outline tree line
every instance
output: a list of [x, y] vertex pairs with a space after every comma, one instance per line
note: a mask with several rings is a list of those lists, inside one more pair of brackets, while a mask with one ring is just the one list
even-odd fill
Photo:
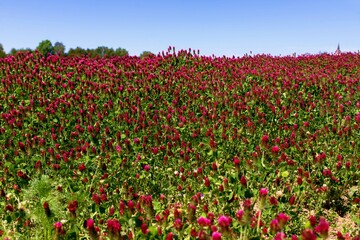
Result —
[[[35, 49], [45, 56], [51, 55], [74, 56], [85, 56], [94, 57], [117, 56], [128, 56], [129, 54], [126, 49], [120, 47], [115, 49], [104, 46], [100, 46], [94, 49], [86, 49], [79, 47], [69, 49], [68, 52], [65, 51], [66, 49], [65, 45], [61, 42], [55, 42], [54, 44], [49, 40], [42, 40]], [[0, 42], [0, 58], [5, 57], [8, 55], [16, 55], [19, 52], [28, 52], [28, 51], [32, 52], [35, 50], [28, 48], [22, 49], [18, 49], [12, 48], [8, 54], [4, 51], [3, 45]], [[149, 51], [143, 51], [140, 55], [140, 57], [145, 57], [154, 54]]]

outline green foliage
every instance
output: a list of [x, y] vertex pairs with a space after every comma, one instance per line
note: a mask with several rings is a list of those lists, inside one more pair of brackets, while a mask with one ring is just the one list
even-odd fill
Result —
[[84, 49], [80, 47], [76, 47], [75, 49], [71, 48], [70, 48], [68, 52], [68, 56], [80, 56], [88, 54], [86, 53], [88, 52]]
[[105, 55], [111, 56], [113, 53], [114, 52], [112, 48], [109, 48], [104, 46], [99, 46], [101, 47], [97, 47], [95, 50], [96, 55], [102, 57]]
[[116, 56], [128, 56], [129, 54], [127, 50], [123, 48], [120, 48], [120, 47], [116, 49], [114, 53], [115, 53]]
[[40, 42], [36, 49], [45, 56], [46, 56], [53, 53], [54, 52], [54, 48], [50, 40], [45, 40]]
[[[47, 175], [42, 175], [41, 177], [30, 181], [28, 188], [24, 190], [23, 201], [20, 202], [24, 207], [27, 215], [31, 220], [34, 224], [37, 231], [36, 235], [46, 237], [53, 228], [54, 222], [59, 221], [66, 218], [66, 205], [66, 201], [65, 196], [56, 190], [56, 182]], [[44, 207], [45, 202], [49, 203], [50, 215], [46, 214]]]
[[60, 55], [64, 55], [65, 53], [65, 46], [64, 44], [60, 42], [56, 42], [54, 45], [53, 50], [54, 54], [58, 54], [59, 53]]
[[6, 53], [5, 52], [2, 44], [0, 44], [0, 58], [6, 57]]
[[[107, 57], [117, 56], [121, 57], [130, 55], [126, 49], [120, 47], [115, 49], [104, 46], [100, 46], [95, 49], [86, 49], [79, 47], [74, 48], [70, 48], [66, 55], [65, 49], [66, 49], [65, 45], [61, 42], [56, 42], [53, 46], [50, 40], [45, 40], [40, 42], [36, 49], [42, 54], [46, 56], [50, 54], [56, 54], [72, 56], [81, 56], [98, 57], [102, 57], [109, 56]], [[18, 49], [12, 48], [9, 54], [14, 56], [20, 52], [26, 53], [24, 52], [32, 52], [33, 50], [29, 48], [22, 49]], [[2, 44], [0, 44], [0, 58], [5, 57], [7, 55], [4, 50]], [[153, 53], [147, 52], [143, 53], [147, 56]]]
[[122, 48], [118, 48], [115, 50], [112, 48], [111, 48], [104, 46], [100, 46], [95, 49], [85, 49], [78, 47], [75, 49], [73, 49], [71, 48], [68, 53], [68, 56], [80, 56], [85, 55], [93, 58], [96, 57], [105, 57], [122, 56], [126, 56], [128, 55], [128, 51], [127, 50]]
[[13, 47], [10, 51], [10, 55], [17, 55], [15, 54], [19, 51], [14, 48]]
[[17, 53], [21, 53], [32, 52], [33, 50], [29, 48], [22, 49], [18, 49], [12, 48], [10, 51], [9, 55], [13, 55], [14, 57]]
[[140, 54], [140, 58], [144, 58], [147, 57], [155, 55], [151, 52], [149, 51], [148, 51], [144, 51]]

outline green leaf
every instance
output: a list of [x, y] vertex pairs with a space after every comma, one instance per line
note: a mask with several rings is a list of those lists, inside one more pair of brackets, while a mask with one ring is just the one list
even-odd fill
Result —
[[289, 176], [289, 172], [287, 171], [283, 171], [281, 174], [281, 175], [283, 178], [287, 178]]
[[142, 224], [142, 222], [139, 218], [140, 214], [138, 214], [140, 213], [136, 214], [135, 219], [135, 227], [137, 227], [137, 228], [141, 226]]
[[6, 218], [7, 223], [11, 223], [12, 221], [11, 215], [10, 217], [9, 214]]
[[156, 236], [158, 232], [156, 228], [157, 227], [151, 226], [147, 229], [149, 229], [149, 233], [153, 236]]
[[311, 224], [310, 221], [306, 221], [304, 225], [304, 228], [311, 228]]
[[227, 163], [225, 163], [224, 166], [225, 169], [232, 169], [233, 167], [234, 166]]
[[106, 208], [101, 206], [99, 206], [99, 209], [100, 213], [104, 214], [106, 212]]
[[246, 189], [245, 192], [245, 198], [250, 198], [254, 196], [253, 192], [248, 189]]
[[161, 211], [161, 203], [157, 201], [153, 201], [153, 206], [155, 211], [158, 212], [160, 209]]

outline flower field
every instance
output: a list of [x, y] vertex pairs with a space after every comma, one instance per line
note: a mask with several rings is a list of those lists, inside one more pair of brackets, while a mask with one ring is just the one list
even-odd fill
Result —
[[0, 59], [0, 234], [2, 239], [255, 239], [360, 239], [360, 54], [346, 53], [336, 56], [327, 54], [292, 57], [275, 57], [266, 55], [248, 56], [237, 58], [201, 56], [196, 52], [168, 48], [167, 52], [143, 58], [133, 56], [100, 58], [51, 56], [43, 57], [39, 52], [19, 54]]

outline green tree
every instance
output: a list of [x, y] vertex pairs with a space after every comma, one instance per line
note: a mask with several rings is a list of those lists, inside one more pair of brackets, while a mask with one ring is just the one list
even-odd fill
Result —
[[20, 52], [24, 53], [29, 52], [33, 52], [33, 50], [29, 48], [22, 49], [24, 48], [18, 49], [13, 48], [11, 49], [9, 54], [11, 55], [15, 55], [14, 56], [18, 53]]
[[121, 47], [117, 48], [115, 51], [115, 55], [118, 56], [128, 56], [129, 54], [127, 50], [123, 48], [119, 48]]
[[127, 50], [122, 48], [118, 48], [115, 50], [112, 48], [111, 48], [104, 46], [100, 46], [94, 49], [83, 49], [79, 47], [75, 48], [77, 49], [72, 49], [72, 48], [69, 50], [67, 55], [70, 56], [78, 56], [85, 55], [92, 58], [100, 57], [104, 57], [109, 56], [107, 57], [118, 56], [126, 56], [128, 55], [128, 51]]
[[17, 51], [15, 48], [13, 48], [11, 49], [9, 54], [12, 55], [16, 55]]
[[5, 52], [2, 44], [0, 42], [0, 58], [6, 57], [6, 53]]
[[154, 54], [152, 52], [148, 51], [144, 51], [140, 54], [140, 58], [151, 57], [149, 56], [154, 56]]
[[59, 42], [55, 42], [53, 49], [54, 54], [58, 54], [59, 53], [60, 55], [64, 55], [65, 53], [65, 45], [63, 43]]
[[46, 56], [53, 53], [54, 49], [54, 48], [50, 40], [45, 40], [40, 42], [36, 49], [45, 56]]
[[105, 46], [100, 46], [96, 48], [95, 51], [97, 56], [104, 57], [105, 55], [110, 56], [114, 56], [114, 50], [111, 48], [109, 48]]
[[70, 48], [68, 52], [68, 56], [81, 56], [87, 54], [87, 50], [84, 49], [80, 47], [76, 47], [75, 49], [71, 48]]

